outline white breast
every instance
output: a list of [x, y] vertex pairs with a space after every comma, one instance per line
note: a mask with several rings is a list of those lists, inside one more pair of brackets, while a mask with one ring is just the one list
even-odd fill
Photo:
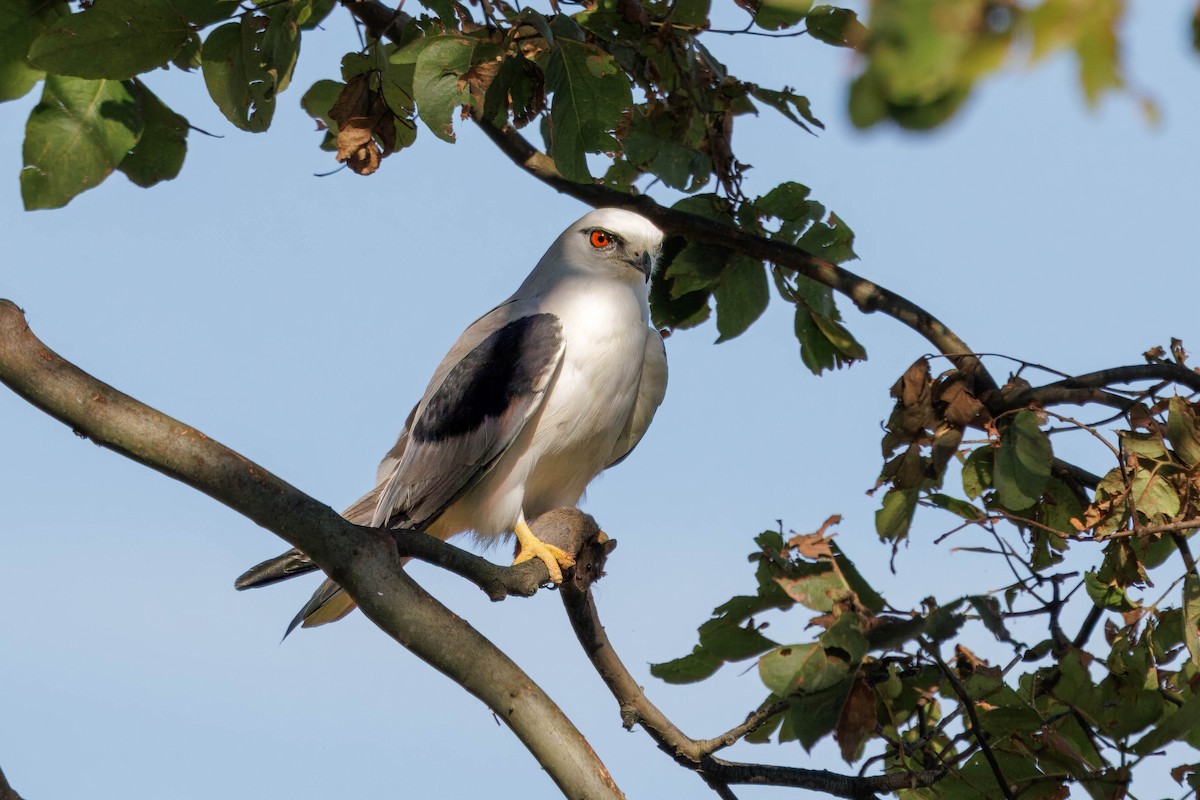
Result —
[[543, 407], [486, 477], [470, 492], [450, 507], [430, 532], [444, 537], [469, 528], [486, 538], [511, 530], [522, 510], [528, 520], [553, 508], [577, 504], [588, 484], [610, 463], [614, 448], [635, 404], [644, 356], [648, 309], [643, 286], [610, 280], [598, 281], [582, 277], [565, 280], [537, 301], [538, 310], [555, 313], [563, 324], [565, 344], [562, 364], [546, 394]]

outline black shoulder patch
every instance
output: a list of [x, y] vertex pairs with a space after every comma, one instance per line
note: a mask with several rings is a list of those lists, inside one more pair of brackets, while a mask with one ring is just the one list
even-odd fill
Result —
[[518, 319], [497, 330], [480, 343], [450, 371], [411, 430], [414, 439], [425, 442], [442, 440], [474, 430], [489, 418], [499, 417], [510, 406], [513, 399], [533, 392], [533, 387], [558, 352], [561, 342], [561, 326], [555, 314], [543, 313]]

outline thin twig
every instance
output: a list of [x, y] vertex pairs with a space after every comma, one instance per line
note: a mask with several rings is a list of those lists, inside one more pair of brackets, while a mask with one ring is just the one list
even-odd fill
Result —
[[944, 773], [938, 769], [918, 773], [900, 773], [866, 777], [849, 776], [825, 771], [761, 764], [749, 764], [725, 761], [711, 755], [714, 742], [721, 743], [727, 734], [707, 740], [695, 740], [685, 734], [653, 704], [617, 654], [603, 629], [591, 590], [572, 581], [564, 581], [560, 592], [566, 612], [578, 639], [597, 672], [619, 704], [623, 724], [629, 728], [638, 723], [659, 748], [684, 768], [698, 773], [714, 790], [732, 784], [774, 785], [805, 788], [855, 800], [873, 797], [877, 793], [933, 785]]
[[999, 789], [1006, 800], [1015, 800], [1012, 790], [987, 740], [987, 735], [980, 724], [973, 700], [957, 677], [943, 660], [935, 647], [922, 637], [918, 642], [947, 679], [969, 718], [973, 737], [989, 766], [996, 780]]

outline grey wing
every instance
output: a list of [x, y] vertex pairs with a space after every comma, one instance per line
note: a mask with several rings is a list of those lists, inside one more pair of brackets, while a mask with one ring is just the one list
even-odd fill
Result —
[[560, 322], [554, 314], [538, 313], [505, 321], [486, 316], [469, 329], [440, 366], [406, 429], [407, 440], [390, 474], [382, 486], [371, 525], [423, 525], [436, 518], [446, 507], [475, 485], [508, 448], [541, 405], [547, 389], [560, 364], [565, 345]]
[[665, 347], [661, 335], [654, 328], [647, 328], [645, 354], [635, 403], [625, 427], [614, 448], [608, 467], [614, 466], [624, 460], [640, 442], [665, 396], [668, 373]]
[[[412, 410], [397, 441], [378, 466], [377, 486], [342, 512], [354, 524], [377, 526], [427, 523], [484, 476], [496, 459], [502, 455], [539, 407], [563, 354], [562, 328], [556, 316], [544, 313], [510, 319], [503, 305], [468, 328], [438, 368], [421, 402]], [[264, 586], [318, 569], [302, 552], [294, 549], [251, 568], [234, 582], [238, 590]], [[306, 616], [312, 601], [292, 623], [293, 627]]]

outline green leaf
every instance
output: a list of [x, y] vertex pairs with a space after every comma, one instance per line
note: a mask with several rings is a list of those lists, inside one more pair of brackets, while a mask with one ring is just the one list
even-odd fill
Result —
[[478, 40], [457, 36], [443, 36], [432, 41], [422, 48], [417, 58], [413, 81], [413, 91], [420, 117], [435, 135], [447, 142], [454, 142], [456, 137], [453, 129], [452, 118], [455, 107], [470, 103], [470, 93], [466, 87], [459, 89], [459, 78], [470, 69]]
[[1175, 453], [1183, 463], [1190, 467], [1200, 463], [1200, 435], [1195, 414], [1190, 405], [1183, 397], [1175, 396], [1170, 399], [1167, 429], [1167, 436]]
[[761, 262], [740, 254], [733, 254], [715, 287], [713, 293], [716, 303], [718, 338], [717, 343], [725, 342], [740, 335], [766, 310], [770, 297], [770, 287], [765, 268]]
[[1000, 641], [1007, 642], [1014, 642], [1004, 623], [999, 603], [995, 598], [983, 595], [976, 595], [965, 598], [975, 609], [987, 630]]
[[794, 330], [801, 347], [801, 360], [815, 374], [835, 367], [840, 368], [850, 361], [866, 359], [866, 352], [847, 330], [837, 321], [840, 317], [833, 301], [830, 289], [802, 276], [793, 276], [794, 283], [790, 288], [785, 285], [781, 290], [785, 297], [796, 304]]
[[1040, 429], [1038, 417], [1033, 411], [1023, 410], [1017, 414], [1011, 423], [1002, 431], [1000, 445], [995, 452], [994, 476], [998, 499], [1002, 505], [1011, 511], [1018, 512], [1030, 508], [1039, 500], [1049, 480], [1053, 457], [1049, 437]]
[[932, 493], [926, 499], [933, 505], [955, 514], [965, 520], [971, 521], [982, 519], [986, 514], [973, 504], [951, 496], [939, 493]]
[[869, 647], [861, 617], [854, 613], [847, 612], [840, 615], [831, 627], [819, 637], [820, 643], [830, 656], [839, 658], [851, 665], [858, 665], [867, 654]]
[[789, 91], [777, 91], [756, 86], [751, 92], [752, 96], [770, 106], [807, 132], [812, 133], [810, 125], [824, 130], [824, 124], [811, 113], [809, 100], [805, 97]]
[[311, 30], [317, 28], [332, 11], [336, 6], [338, 0], [308, 0], [308, 2], [301, 4], [304, 8], [296, 14], [296, 19], [303, 30]]
[[877, 614], [881, 612], [886, 605], [884, 599], [862, 576], [854, 564], [840, 549], [835, 543], [831, 542], [829, 546], [835, 562], [840, 570], [850, 588], [856, 595], [860, 604], [870, 611]]
[[1147, 755], [1174, 741], [1182, 739], [1195, 731], [1200, 725], [1200, 694], [1193, 694], [1182, 705], [1167, 713], [1156, 726], [1134, 744], [1132, 748], [1133, 752], [1139, 755]]
[[305, 4], [299, 3], [293, 6], [274, 6], [264, 10], [268, 21], [259, 48], [269, 73], [273, 78], [271, 97], [284, 91], [288, 87], [298, 59], [300, 44], [300, 27], [295, 16], [297, 9], [302, 8]]
[[846, 678], [849, 672], [848, 663], [840, 659], [830, 659], [824, 647], [817, 643], [778, 647], [759, 659], [759, 674], [763, 682], [772, 693], [785, 697], [797, 692], [804, 693], [816, 692], [832, 687]]
[[788, 607], [792, 602], [773, 584], [769, 584], [757, 595], [735, 597], [713, 610], [714, 618], [707, 621], [699, 629], [700, 642], [689, 655], [663, 663], [650, 665], [651, 675], [671, 683], [686, 683], [702, 680], [713, 674], [725, 663], [755, 656], [777, 645], [760, 633], [748, 622], [753, 615], [769, 609]]
[[916, 507], [919, 492], [915, 489], [890, 489], [884, 497], [882, 506], [875, 514], [876, 530], [882, 540], [897, 543], [907, 537]]
[[[191, 38], [193, 15], [205, 16], [211, 12], [211, 3], [200, 5], [184, 0], [104, 0], [87, 9], [59, 20], [31, 44], [28, 58], [35, 67], [55, 73], [87, 78], [127, 79], [167, 64]], [[235, 2], [225, 3], [227, 12], [237, 7]]]
[[706, 649], [714, 657], [723, 661], [737, 661], [756, 656], [776, 646], [776, 643], [761, 634], [755, 628], [741, 625], [735, 618], [719, 617], [702, 624], [698, 631], [700, 647]]
[[41, 101], [32, 111], [27, 123], [23, 150], [24, 166], [20, 175], [22, 197], [27, 210], [63, 207], [76, 195], [101, 183], [117, 166], [137, 143], [143, 126], [140, 109], [126, 86], [116, 81], [83, 79], [66, 76], [47, 75]]
[[41, 0], [10, 0], [0, 4], [0, 101], [12, 100], [23, 96], [43, 77], [44, 72], [28, 63], [26, 56], [32, 43], [60, 16], [69, 11], [66, 2], [45, 2]]
[[853, 10], [826, 5], [820, 5], [812, 8], [805, 18], [805, 26], [810, 36], [825, 43], [841, 47], [855, 48], [866, 37], [866, 28], [858, 20], [857, 15]]
[[796, 243], [801, 249], [839, 264], [858, 258], [853, 250], [854, 232], [836, 214], [830, 213], [828, 222], [815, 222]]
[[1188, 651], [1191, 663], [1200, 668], [1200, 579], [1189, 573], [1185, 579], [1183, 593], [1183, 612], [1182, 616], [1183, 634], [1182, 638]]
[[315, 119], [319, 120], [330, 130], [336, 132], [337, 128], [336, 122], [328, 115], [345, 86], [343, 82], [331, 80], [320, 80], [313, 84], [310, 88], [302, 97], [300, 103], [302, 108]]
[[813, 220], [812, 212], [814, 204], [809, 200], [811, 190], [805, 185], [794, 182], [786, 182], [774, 188], [765, 195], [755, 200], [754, 205], [764, 213], [782, 220], [790, 222], [801, 220]]
[[1138, 513], [1143, 516], [1152, 524], [1160, 524], [1177, 516], [1181, 509], [1181, 500], [1175, 487], [1159, 473], [1141, 468], [1136, 474], [1130, 484], [1131, 500]]
[[652, 676], [669, 683], [675, 684], [694, 683], [705, 679], [714, 674], [724, 662], [699, 645], [695, 645], [692, 653], [686, 656], [663, 663], [651, 664], [649, 669]]
[[626, 159], [646, 171], [659, 177], [667, 186], [684, 191], [694, 190], [706, 184], [713, 166], [708, 156], [694, 149], [664, 138], [643, 127], [635, 127], [628, 132], [622, 141]]
[[557, 167], [564, 177], [577, 182], [591, 182], [592, 178], [587, 166], [585, 154], [620, 150], [620, 144], [611, 133], [618, 127], [624, 113], [632, 104], [632, 94], [628, 77], [609, 54], [592, 45], [562, 39], [560, 32], [558, 46], [551, 54], [546, 69], [547, 88], [553, 92], [550, 120], [552, 133], [550, 151]]
[[796, 740], [808, 751], [823, 737], [833, 732], [840, 718], [854, 681], [848, 678], [824, 690], [807, 693], [792, 699], [785, 726], [790, 734], [788, 738]]
[[209, 95], [229, 121], [240, 129], [252, 132], [263, 132], [269, 127], [275, 108], [275, 76], [271, 73], [273, 59], [263, 49], [264, 42], [261, 32], [261, 17], [247, 13], [239, 22], [228, 23], [213, 30], [205, 41], [202, 50], [202, 70]]
[[827, 562], [804, 565], [804, 574], [777, 577], [775, 580], [791, 599], [813, 610], [830, 613], [836, 603], [850, 595], [851, 589], [844, 577]]
[[707, 28], [708, 24], [711, 0], [675, 0], [670, 6], [671, 12], [667, 21], [674, 26], [682, 26], [702, 30]]
[[767, 30], [777, 30], [793, 26], [806, 16], [812, 4], [812, 0], [760, 0], [754, 19], [755, 24]]
[[673, 236], [665, 240], [657, 269], [651, 274], [650, 295], [651, 317], [654, 326], [661, 328], [685, 329], [699, 324], [706, 320], [710, 313], [709, 299], [711, 292], [707, 289], [689, 292], [677, 292], [674, 279], [669, 275], [676, 259], [689, 247], [681, 237]]
[[179, 174], [186, 155], [187, 147], [188, 123], [186, 119], [172, 110], [139, 81], [131, 86], [133, 96], [140, 106], [144, 122], [143, 132], [136, 145], [120, 163], [118, 167], [135, 185], [146, 188], [165, 180], [172, 180]]
[[1096, 572], [1088, 571], [1085, 575], [1085, 589], [1097, 607], [1120, 612], [1131, 611], [1137, 607], [1127, 596], [1124, 589], [1111, 583], [1104, 582], [1098, 576]]
[[724, 273], [731, 256], [730, 251], [720, 247], [692, 241], [670, 260], [665, 269], [666, 277], [671, 280], [671, 293], [675, 299], [687, 294], [702, 290], [712, 290]]
[[963, 490], [970, 499], [978, 499], [985, 491], [993, 487], [993, 478], [994, 448], [989, 445], [985, 445], [974, 450], [970, 453], [963, 465], [962, 476]]

